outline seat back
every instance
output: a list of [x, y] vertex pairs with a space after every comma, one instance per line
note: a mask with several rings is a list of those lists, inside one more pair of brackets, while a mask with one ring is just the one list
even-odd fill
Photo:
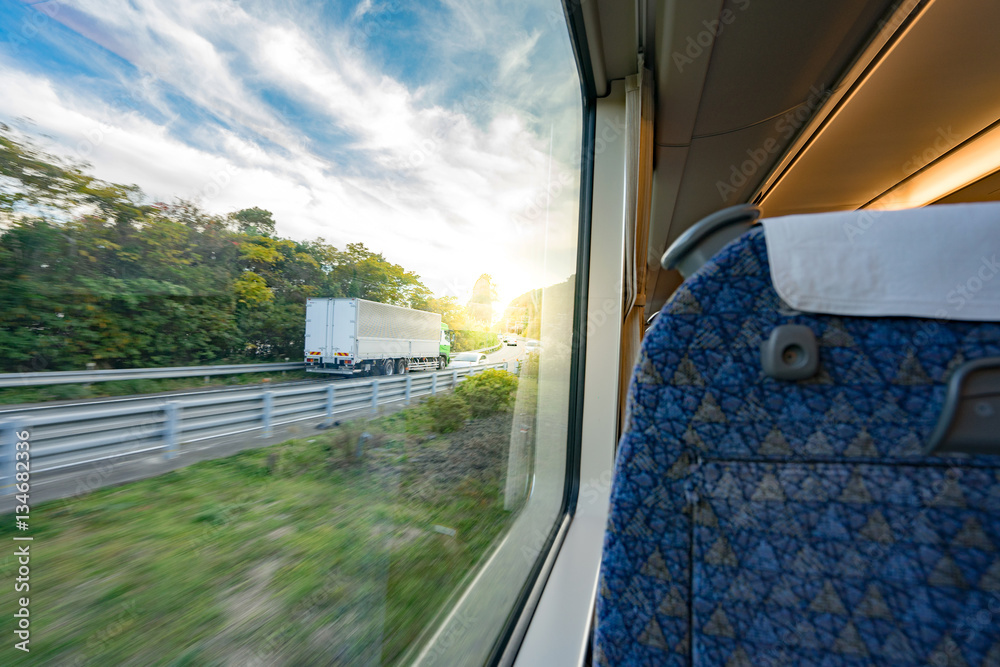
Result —
[[[1000, 325], [988, 322], [938, 321], [901, 317], [848, 317], [802, 313], [787, 308], [771, 285], [764, 229], [756, 227], [729, 245], [679, 288], [647, 334], [630, 391], [628, 420], [618, 453], [598, 594], [593, 657], [597, 665], [1000, 665], [1000, 456], [925, 456], [921, 450], [938, 421], [951, 372], [965, 361], [1000, 355]], [[776, 380], [761, 371], [761, 344], [777, 326], [803, 324], [816, 335], [820, 363], [818, 373], [803, 381]]]

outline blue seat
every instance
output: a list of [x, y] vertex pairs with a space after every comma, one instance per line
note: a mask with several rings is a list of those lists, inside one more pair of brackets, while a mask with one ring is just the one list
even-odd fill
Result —
[[[951, 320], [935, 324], [909, 317], [848, 317], [792, 312], [772, 288], [764, 229], [756, 226], [728, 245], [679, 288], [645, 337], [630, 391], [627, 423], [618, 453], [598, 592], [593, 660], [596, 665], [826, 665], [1000, 665], [1000, 456], [926, 456], [921, 451], [939, 419], [950, 373], [965, 361], [1000, 355], [1000, 324]], [[820, 371], [806, 380], [780, 381], [762, 372], [760, 345], [778, 325], [803, 324], [813, 331], [819, 346]]]

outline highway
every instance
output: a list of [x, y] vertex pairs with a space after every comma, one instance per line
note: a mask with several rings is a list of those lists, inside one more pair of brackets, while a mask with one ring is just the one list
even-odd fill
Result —
[[500, 349], [495, 352], [487, 354], [487, 363], [511, 362], [511, 368], [515, 360], [519, 361], [523, 361], [525, 351], [523, 339], [518, 339], [517, 346], [507, 346], [505, 343]]
[[[0, 405], [0, 422], [6, 415], [23, 414], [58, 406], [65, 408], [72, 408], [74, 412], [82, 412], [110, 407], [119, 407], [153, 399], [166, 400], [184, 400], [190, 397], [203, 397], [208, 393], [233, 392], [245, 392], [250, 389], [257, 390], [264, 388], [274, 389], [306, 385], [316, 382], [343, 381], [349, 379], [342, 376], [316, 374], [316, 379], [299, 380], [287, 382], [255, 383], [222, 387], [217, 386], [122, 396], [104, 397], [88, 399]], [[503, 345], [499, 350], [487, 354], [487, 363], [511, 362], [511, 369], [515, 360], [523, 361], [524, 349], [524, 340], [519, 340], [517, 346]]]
[[[0, 409], [0, 420], [28, 418], [52, 425], [33, 428], [32, 443], [42, 451], [67, 450], [60, 469], [32, 474], [32, 499], [36, 502], [76, 495], [100, 488], [158, 475], [203, 460], [227, 456], [244, 449], [262, 447], [311, 432], [330, 415], [366, 414], [371, 401], [371, 378], [320, 377], [315, 380], [246, 385], [221, 389], [187, 390], [159, 394], [9, 406]], [[386, 401], [396, 406], [403, 405], [403, 384], [413, 383], [415, 397], [427, 394], [433, 372], [419, 372], [379, 381], [386, 384], [376, 400], [381, 405]], [[185, 431], [174, 457], [163, 456], [164, 404], [177, 405], [185, 420]], [[510, 367], [523, 356], [524, 346], [521, 342], [516, 346], [504, 346], [488, 355], [488, 364], [509, 363]], [[273, 393], [274, 429], [261, 430], [259, 425], [261, 392]], [[87, 439], [107, 440], [101, 450], [112, 455], [101, 461], [80, 449], [79, 459], [74, 452]], [[324, 413], [325, 386], [336, 392], [336, 410]], [[452, 374], [447, 371], [437, 373], [438, 390], [447, 390]], [[0, 512], [8, 510], [14, 498], [5, 494], [0, 500]], [[52, 421], [53, 409], [58, 411], [58, 420]]]

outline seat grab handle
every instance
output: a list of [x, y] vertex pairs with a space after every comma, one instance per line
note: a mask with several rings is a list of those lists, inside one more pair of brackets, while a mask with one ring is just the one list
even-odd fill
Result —
[[948, 382], [947, 393], [939, 420], [924, 449], [924, 455], [957, 453], [1000, 455], [1000, 357], [989, 357], [964, 363], [955, 370]]

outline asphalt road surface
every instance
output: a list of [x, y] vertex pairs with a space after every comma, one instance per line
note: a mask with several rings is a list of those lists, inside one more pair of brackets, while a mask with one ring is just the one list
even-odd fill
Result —
[[518, 339], [517, 346], [509, 346], [505, 344], [495, 352], [487, 354], [487, 361], [490, 363], [497, 363], [506, 361], [511, 363], [511, 370], [513, 373], [513, 361], [523, 361], [525, 351], [523, 339]]

